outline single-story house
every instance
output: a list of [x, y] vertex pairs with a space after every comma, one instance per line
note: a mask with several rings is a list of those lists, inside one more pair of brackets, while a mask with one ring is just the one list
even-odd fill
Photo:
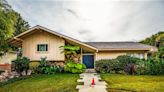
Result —
[[11, 69], [11, 61], [15, 60], [17, 57], [17, 53], [13, 51], [11, 51], [6, 53], [2, 56], [0, 56], [0, 71], [8, 70], [9, 72]]
[[80, 62], [85, 64], [87, 67], [88, 68], [94, 68], [94, 63], [96, 60], [105, 59], [112, 59], [117, 57], [120, 55], [124, 55], [128, 54], [129, 55], [147, 59], [147, 56], [148, 52], [152, 51], [154, 47], [143, 44], [135, 42], [82, 42], [80, 41], [67, 36], [54, 31], [44, 27], [38, 25], [34, 27], [33, 27], [27, 31], [24, 32], [16, 36], [9, 40], [9, 43], [13, 45], [14, 46], [23, 48], [22, 49], [22, 55], [29, 58], [32, 61], [39, 61], [41, 57], [47, 57], [47, 60], [52, 62], [60, 64], [64, 64], [65, 60], [65, 55], [60, 51], [59, 47], [62, 46], [69, 44], [72, 45], [80, 46], [81, 50], [80, 51]]

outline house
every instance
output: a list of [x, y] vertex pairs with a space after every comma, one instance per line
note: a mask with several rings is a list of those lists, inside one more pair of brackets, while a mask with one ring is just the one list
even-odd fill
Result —
[[11, 71], [11, 61], [15, 60], [17, 57], [17, 53], [12, 51], [6, 53], [2, 56], [0, 56], [0, 71], [2, 71], [6, 70]]
[[65, 60], [65, 55], [60, 51], [59, 47], [68, 44], [79, 46], [80, 46], [81, 50], [80, 51], [80, 59], [81, 63], [84, 63], [87, 67], [88, 68], [94, 68], [94, 63], [96, 60], [105, 59], [112, 59], [117, 57], [120, 55], [124, 55], [128, 54], [129, 55], [147, 59], [147, 53], [152, 50], [152, 46], [150, 46], [142, 44], [135, 42], [82, 42], [78, 40], [72, 38], [56, 32], [47, 28], [38, 25], [16, 36], [9, 40], [10, 41], [8, 42], [14, 46], [23, 48], [22, 49], [22, 55], [29, 58], [31, 61], [32, 62], [39, 61], [41, 57], [47, 57], [47, 60], [58, 64], [64, 64]]

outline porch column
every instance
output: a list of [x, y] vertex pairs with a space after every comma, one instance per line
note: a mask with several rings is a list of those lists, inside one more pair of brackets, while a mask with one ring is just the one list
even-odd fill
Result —
[[145, 52], [144, 55], [144, 59], [147, 60], [147, 52]]
[[97, 52], [95, 52], [94, 55], [94, 69], [95, 67], [95, 62], [97, 59]]

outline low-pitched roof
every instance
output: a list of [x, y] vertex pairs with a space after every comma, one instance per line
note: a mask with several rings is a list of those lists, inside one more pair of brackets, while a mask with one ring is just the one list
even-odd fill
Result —
[[143, 44], [136, 42], [84, 42], [87, 44], [95, 47], [99, 50], [151, 50], [153, 46], [151, 46]]
[[42, 26], [38, 25], [36, 26], [35, 26], [24, 32], [16, 36], [9, 40], [10, 43], [15, 40], [19, 41], [22, 40], [18, 38], [20, 37], [31, 32], [36, 29], [40, 29], [50, 33], [56, 35], [60, 37], [74, 42], [87, 47], [97, 51], [97, 48], [94, 47], [90, 45], [84, 43], [80, 41], [73, 38], [67, 36], [54, 31]]
[[16, 36], [9, 40], [9, 41], [11, 44], [15, 44], [19, 46], [21, 45], [20, 43], [24, 40], [20, 39], [21, 37], [22, 36], [27, 34], [31, 32], [36, 29], [40, 29], [53, 34], [65, 39], [72, 41], [79, 44], [80, 45], [85, 46], [92, 49], [97, 51], [100, 50], [98, 51], [113, 50], [144, 50], [151, 51], [153, 47], [153, 51], [155, 49], [156, 51], [156, 48], [152, 46], [147, 45], [135, 42], [82, 42], [73, 38], [67, 36], [54, 31], [39, 25], [38, 25], [36, 26], [35, 26], [28, 30]]

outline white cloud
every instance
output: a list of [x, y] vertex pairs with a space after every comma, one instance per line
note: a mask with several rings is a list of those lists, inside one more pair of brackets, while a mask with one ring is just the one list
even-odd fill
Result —
[[110, 1], [108, 0], [53, 0], [18, 0], [8, 0], [9, 4], [11, 4], [16, 11], [20, 12], [23, 17], [33, 26], [36, 25], [41, 25], [49, 28], [64, 34], [83, 41], [123, 41], [140, 40], [157, 32], [161, 30], [164, 30], [164, 23], [163, 25], [164, 19], [164, 12], [163, 10], [164, 6], [164, 2], [160, 1], [156, 1], [150, 0], [141, 1], [137, 0], [133, 1], [123, 0], [125, 1], [115, 0]]

